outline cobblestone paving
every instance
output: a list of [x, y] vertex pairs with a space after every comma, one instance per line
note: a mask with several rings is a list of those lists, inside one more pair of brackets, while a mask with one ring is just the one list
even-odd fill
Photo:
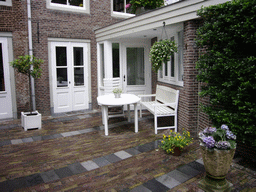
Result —
[[[109, 131], [109, 136], [105, 136], [102, 125], [101, 114], [99, 111], [92, 113], [85, 113], [55, 117], [43, 117], [43, 125], [41, 130], [30, 130], [26, 132], [20, 127], [20, 120], [6, 121], [0, 121], [0, 191], [114, 191], [203, 191], [197, 187], [197, 183], [204, 177], [204, 170], [200, 160], [201, 156], [197, 141], [185, 149], [180, 157], [170, 156], [157, 147], [157, 143], [162, 137], [163, 133], [168, 134], [167, 130], [162, 131], [157, 135], [154, 134], [153, 125], [153, 116], [147, 115], [139, 120], [139, 133], [134, 133], [134, 126], [133, 122], [129, 123], [123, 118], [114, 118], [109, 120], [109, 124], [112, 128]], [[230, 171], [227, 176], [228, 180], [233, 183], [234, 187], [233, 191], [256, 191], [256, 176], [255, 172], [233, 163]]]

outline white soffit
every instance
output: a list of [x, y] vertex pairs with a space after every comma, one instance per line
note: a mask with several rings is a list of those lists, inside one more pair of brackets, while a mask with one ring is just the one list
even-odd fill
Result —
[[[202, 6], [206, 7], [212, 5], [221, 4], [230, 0], [183, 0], [155, 10], [144, 14], [133, 17], [112, 25], [99, 29], [95, 30], [97, 42], [114, 39], [125, 38], [141, 38], [143, 34], [148, 38], [152, 38], [156, 36], [161, 35], [161, 29], [163, 25], [163, 22], [165, 22], [166, 26], [186, 21], [198, 18], [196, 13]], [[154, 32], [153, 29], [157, 29]]]

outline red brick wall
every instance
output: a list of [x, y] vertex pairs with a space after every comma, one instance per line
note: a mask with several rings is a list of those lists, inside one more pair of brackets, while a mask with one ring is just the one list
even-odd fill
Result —
[[[38, 110], [45, 115], [50, 115], [50, 95], [49, 78], [48, 55], [48, 43], [47, 38], [50, 37], [62, 38], [83, 39], [91, 40], [91, 69], [92, 85], [91, 83], [92, 91], [92, 105], [94, 109], [98, 106], [96, 102], [97, 90], [97, 55], [95, 35], [94, 30], [118, 21], [121, 20], [111, 17], [111, 1], [101, 0], [96, 1], [92, 0], [90, 2], [90, 14], [86, 14], [47, 9], [46, 8], [46, 0], [32, 0], [31, 5], [32, 9], [33, 49], [33, 53], [36, 57], [44, 60], [42, 78], [35, 80], [36, 94], [36, 105]], [[13, 1], [13, 7], [8, 7], [0, 6], [0, 17], [5, 19], [0, 21], [0, 31], [10, 31], [13, 35], [13, 44], [14, 58], [16, 58], [20, 55], [28, 54], [27, 25], [27, 9], [25, 0]], [[16, 89], [18, 114], [22, 111], [29, 109], [29, 101], [28, 84], [23, 82], [28, 82], [27, 78], [19, 74], [15, 74], [16, 78]], [[38, 41], [37, 26], [39, 23], [39, 43]]]

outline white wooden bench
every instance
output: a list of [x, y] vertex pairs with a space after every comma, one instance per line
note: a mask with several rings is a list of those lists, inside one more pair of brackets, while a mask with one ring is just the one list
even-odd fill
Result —
[[[154, 115], [154, 120], [155, 134], [157, 134], [157, 130], [160, 129], [168, 129], [173, 128], [177, 133], [177, 114], [178, 106], [179, 90], [176, 90], [165, 86], [157, 85], [156, 90], [156, 94], [142, 95], [138, 95], [141, 99], [140, 104], [140, 117], [142, 117], [142, 107], [144, 106], [150, 112]], [[160, 117], [164, 117], [167, 116], [174, 116], [174, 125], [172, 126], [158, 127], [157, 124], [157, 118]], [[154, 98], [153, 102], [152, 98]]]

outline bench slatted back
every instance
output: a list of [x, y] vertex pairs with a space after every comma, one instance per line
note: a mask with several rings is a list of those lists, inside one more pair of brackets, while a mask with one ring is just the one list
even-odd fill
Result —
[[114, 93], [113, 92], [112, 93], [113, 89], [117, 88], [121, 88], [120, 85], [120, 78], [105, 78], [103, 79], [104, 89], [104, 93], [105, 95], [108, 94]]
[[157, 85], [156, 92], [156, 100], [161, 102], [164, 103], [176, 103], [177, 106], [178, 102], [179, 90], [176, 90], [165, 86]]

